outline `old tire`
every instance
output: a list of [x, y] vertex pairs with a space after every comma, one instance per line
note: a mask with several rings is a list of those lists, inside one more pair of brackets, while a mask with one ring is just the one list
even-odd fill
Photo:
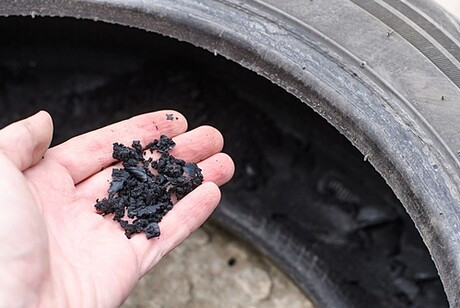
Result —
[[[453, 306], [460, 306], [460, 196], [459, 192], [460, 108], [456, 105], [460, 99], [460, 41], [459, 25], [455, 19], [425, 0], [398, 1], [394, 0], [363, 1], [359, 0], [312, 1], [291, 0], [287, 1], [261, 0], [246, 2], [227, 0], [216, 1], [200, 0], [118, 1], [114, 0], [96, 1], [89, 0], [21, 1], [5, 0], [0, 5], [0, 15], [67, 16], [98, 20], [149, 30], [186, 41], [220, 54], [265, 77], [291, 93], [323, 117], [352, 143], [382, 176], [404, 206], [433, 258], [449, 302]], [[315, 201], [291, 204], [283, 209], [266, 211], [267, 202], [256, 202], [248, 208], [241, 199], [233, 200], [230, 194], [216, 218], [248, 239], [272, 257], [320, 306], [403, 306], [411, 304], [442, 303], [442, 295], [424, 296], [423, 288], [416, 291], [417, 283], [434, 279], [430, 275], [400, 267], [392, 258], [405, 249], [403, 245], [384, 254], [389, 263], [378, 263], [381, 251], [373, 251], [377, 246], [362, 247], [360, 230], [367, 230], [394, 220], [405, 221], [366, 206], [366, 190], [379, 195], [378, 209], [384, 209], [390, 201], [385, 199], [379, 185], [371, 189], [362, 185], [343, 186], [347, 175], [354, 179], [360, 178], [361, 173], [353, 174], [355, 163], [351, 158], [322, 182], [314, 181], [311, 195], [332, 198], [340, 207], [319, 207]], [[261, 105], [262, 110], [285, 115], [284, 124], [276, 126], [299, 132], [307, 125], [296, 116], [296, 107]], [[352, 230], [341, 230], [340, 219], [354, 221]], [[398, 237], [393, 240], [408, 245], [412, 241]], [[322, 146], [322, 154], [336, 147]], [[315, 219], [329, 228], [314, 226]], [[353, 205], [352, 210], [344, 209], [343, 204]], [[341, 159], [333, 159], [327, 164], [339, 163]], [[406, 227], [389, 225], [389, 230]], [[317, 216], [308, 220], [309, 212]], [[379, 231], [370, 238], [379, 238]]]

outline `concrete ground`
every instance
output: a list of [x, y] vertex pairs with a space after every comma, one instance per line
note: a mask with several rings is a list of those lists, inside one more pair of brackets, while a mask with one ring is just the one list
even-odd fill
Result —
[[[142, 278], [133, 292], [122, 307], [126, 308], [143, 307], [198, 307], [202, 308], [213, 307], [272, 307], [309, 308], [313, 306], [306, 296], [274, 265], [250, 246], [214, 225], [207, 223], [186, 241], [167, 256], [148, 274]], [[460, 18], [460, 1], [446, 0], [435, 0], [458, 18]]]
[[198, 307], [202, 308], [213, 307], [259, 307], [274, 308], [278, 307], [303, 308], [313, 307], [312, 303], [304, 295], [282, 272], [267, 259], [241, 240], [212, 224], [207, 223], [182, 244], [160, 262], [151, 272], [142, 278], [133, 292], [122, 307], [126, 308], [145, 307]]

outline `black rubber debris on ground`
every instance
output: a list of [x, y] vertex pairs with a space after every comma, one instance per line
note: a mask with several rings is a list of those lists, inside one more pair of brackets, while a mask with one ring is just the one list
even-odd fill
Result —
[[[114, 214], [113, 220], [118, 221], [125, 231], [125, 235], [129, 238], [136, 233], [145, 232], [147, 239], [160, 236], [159, 223], [163, 217], [174, 206], [171, 198], [174, 194], [179, 201], [203, 182], [202, 170], [194, 163], [188, 163], [169, 154], [176, 144], [168, 136], [162, 135], [159, 140], [155, 140], [146, 146], [151, 152], [158, 151], [162, 156], [157, 160], [143, 158], [145, 153], [139, 141], [133, 141], [131, 148], [118, 143], [113, 143], [113, 158], [122, 161], [123, 169], [112, 169], [112, 181], [108, 193], [108, 197], [101, 200], [96, 200], [95, 208], [101, 215]], [[151, 171], [150, 167], [156, 170], [155, 174]]]
[[227, 263], [229, 267], [234, 267], [232, 266], [236, 265], [236, 258], [232, 257], [229, 259], [228, 259]]

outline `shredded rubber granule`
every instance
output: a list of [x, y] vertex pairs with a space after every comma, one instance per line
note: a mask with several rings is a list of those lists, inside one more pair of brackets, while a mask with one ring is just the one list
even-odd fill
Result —
[[158, 224], [166, 213], [173, 208], [172, 196], [180, 200], [197, 187], [203, 182], [203, 176], [197, 164], [186, 162], [169, 154], [175, 145], [174, 141], [163, 134], [159, 140], [154, 140], [145, 147], [152, 153], [155, 151], [161, 154], [158, 160], [145, 159], [145, 153], [139, 141], [133, 141], [132, 146], [128, 147], [118, 143], [113, 143], [113, 158], [122, 162], [123, 169], [112, 169], [112, 180], [108, 192], [108, 197], [96, 201], [95, 208], [101, 215], [113, 214], [113, 220], [118, 221], [125, 231], [125, 235], [129, 238], [134, 234], [144, 232], [148, 239], [160, 236], [160, 229]]

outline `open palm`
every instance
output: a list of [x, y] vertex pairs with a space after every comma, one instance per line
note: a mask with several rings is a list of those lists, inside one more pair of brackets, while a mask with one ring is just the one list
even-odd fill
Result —
[[[187, 125], [185, 118], [176, 111], [162, 111], [138, 116], [74, 138], [56, 147], [48, 149], [52, 134], [52, 120], [46, 112], [41, 112], [27, 119], [0, 130], [0, 204], [2, 211], [0, 218], [0, 307], [25, 306], [38, 306], [59, 307], [66, 306], [87, 307], [98, 306], [105, 307], [121, 305], [138, 280], [164, 256], [201, 225], [219, 202], [220, 194], [218, 187], [228, 181], [233, 176], [234, 166], [230, 157], [222, 153], [223, 141], [221, 134], [215, 128], [203, 126], [186, 133]], [[130, 145], [133, 140], [139, 140], [144, 145], [163, 134], [173, 138], [177, 145], [170, 154], [188, 161], [197, 162], [203, 173], [205, 182], [175, 205], [160, 223], [161, 234], [159, 238], [147, 240], [144, 234], [138, 234], [128, 241], [118, 223], [96, 213], [94, 206], [96, 199], [106, 196], [114, 161], [111, 155], [113, 141]], [[173, 114], [173, 120], [167, 118], [166, 114]]]

